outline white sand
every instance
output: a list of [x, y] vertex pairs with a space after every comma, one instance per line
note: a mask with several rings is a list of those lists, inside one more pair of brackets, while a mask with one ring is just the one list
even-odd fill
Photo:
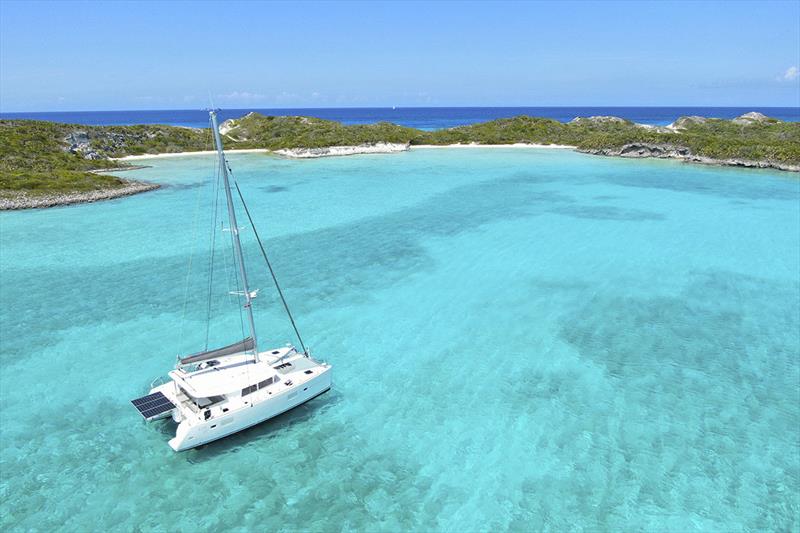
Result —
[[[486, 144], [470, 143], [468, 144], [432, 145], [410, 145], [410, 150], [419, 149], [465, 148], [516, 148], [573, 149], [577, 147], [569, 145], [523, 143], [505, 144]], [[216, 154], [216, 151], [195, 151], [193, 152], [163, 153], [157, 154], [130, 155], [119, 158], [112, 158], [113, 160], [124, 161], [142, 160], [156, 158], [183, 157], [187, 156], [210, 155]], [[224, 151], [228, 154], [235, 153], [275, 153], [279, 155], [285, 155], [282, 150], [273, 151], [266, 149], [235, 149]], [[352, 149], [356, 147], [330, 147], [337, 149]], [[330, 153], [331, 156], [344, 155], [351, 155], [347, 154]], [[393, 152], [403, 150], [390, 150]]]
[[357, 145], [324, 147], [320, 148], [297, 148], [277, 150], [273, 153], [286, 157], [298, 159], [326, 157], [366, 154], [387, 154], [405, 151], [408, 151], [410, 147], [408, 143], [393, 143], [380, 142]]
[[557, 149], [575, 149], [575, 146], [568, 145], [546, 144], [525, 143], [503, 144], [486, 144], [471, 143], [467, 144], [432, 145], [411, 145], [411, 149], [424, 148], [426, 149], [431, 148], [534, 148]]

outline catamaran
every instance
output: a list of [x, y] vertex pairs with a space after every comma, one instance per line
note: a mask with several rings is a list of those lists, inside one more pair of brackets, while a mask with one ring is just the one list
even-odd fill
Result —
[[331, 366], [312, 357], [302, 340], [238, 186], [236, 188], [282, 302], [297, 335], [302, 351], [291, 345], [260, 351], [251, 302], [258, 292], [250, 289], [243, 255], [229, 175], [229, 166], [223, 150], [216, 113], [210, 110], [211, 125], [226, 199], [234, 262], [238, 268], [238, 291], [232, 292], [239, 300], [247, 319], [249, 335], [241, 341], [219, 348], [179, 357], [175, 367], [161, 384], [152, 383], [149, 394], [131, 401], [147, 421], [170, 417], [177, 425], [175, 437], [168, 441], [172, 449], [178, 451], [190, 449], [227, 436], [270, 419], [319, 396], [331, 389]]

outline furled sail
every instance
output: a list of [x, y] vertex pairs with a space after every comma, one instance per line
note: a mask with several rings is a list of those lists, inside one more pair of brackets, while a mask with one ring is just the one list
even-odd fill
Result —
[[252, 337], [247, 337], [246, 339], [230, 345], [212, 350], [198, 353], [187, 356], [180, 359], [180, 364], [185, 365], [215, 358], [238, 353], [254, 349], [255, 344]]

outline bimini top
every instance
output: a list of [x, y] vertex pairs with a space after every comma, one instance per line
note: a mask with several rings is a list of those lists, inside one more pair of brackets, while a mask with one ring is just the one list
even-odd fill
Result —
[[209, 351], [201, 352], [184, 357], [180, 359], [180, 364], [185, 365], [225, 356], [247, 351], [254, 349], [255, 344], [252, 337], [247, 337], [246, 339], [230, 345]]

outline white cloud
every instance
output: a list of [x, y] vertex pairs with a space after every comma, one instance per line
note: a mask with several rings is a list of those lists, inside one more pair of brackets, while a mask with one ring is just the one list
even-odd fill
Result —
[[782, 79], [786, 81], [790, 81], [797, 80], [800, 76], [800, 69], [796, 66], [792, 66], [787, 69], [783, 75]]
[[263, 100], [267, 98], [267, 96], [263, 94], [258, 93], [254, 93], [246, 91], [234, 91], [227, 94], [217, 95], [217, 98], [224, 100], [232, 101], [236, 101], [251, 102]]
[[275, 101], [279, 103], [291, 103], [296, 101], [299, 99], [299, 95], [297, 94], [285, 91], [283, 91], [275, 97]]

